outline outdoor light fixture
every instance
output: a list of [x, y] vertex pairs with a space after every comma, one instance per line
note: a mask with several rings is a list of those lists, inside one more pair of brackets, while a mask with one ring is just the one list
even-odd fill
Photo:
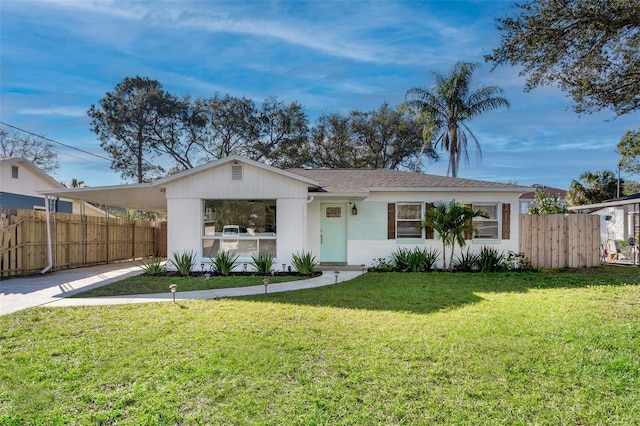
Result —
[[284, 262], [282, 265], [282, 272], [284, 273], [286, 270], [286, 265]]
[[244, 263], [243, 266], [243, 270], [245, 274], [247, 271], [247, 263]]
[[335, 283], [336, 285], [338, 281], [338, 277], [340, 273], [341, 272], [337, 270], [335, 271], [334, 272], [335, 279]]
[[267, 287], [269, 283], [269, 279], [268, 278], [264, 278], [263, 281], [265, 292], [266, 295], [267, 293]]
[[362, 273], [363, 275], [366, 271], [366, 265], [364, 264], [359, 265], [361, 266]]
[[169, 287], [173, 297], [173, 301], [175, 304], [175, 294], [177, 290], [177, 285], [175, 284], [171, 284], [170, 287]]
[[201, 271], [204, 272], [204, 263], [201, 263]]
[[351, 210], [352, 211], [352, 215], [357, 215], [358, 211], [356, 206], [355, 203], [354, 204]]

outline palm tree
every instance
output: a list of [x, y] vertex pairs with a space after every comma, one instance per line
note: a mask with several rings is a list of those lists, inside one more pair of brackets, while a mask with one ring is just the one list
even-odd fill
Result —
[[473, 73], [478, 65], [462, 61], [456, 64], [450, 74], [446, 75], [434, 72], [435, 84], [431, 89], [413, 88], [407, 91], [406, 96], [405, 106], [411, 108], [420, 120], [430, 117], [427, 122], [435, 122], [439, 135], [436, 139], [434, 148], [440, 147], [448, 152], [449, 160], [447, 174], [457, 178], [459, 164], [463, 154], [466, 161], [468, 161], [468, 136], [475, 142], [480, 157], [481, 153], [479, 142], [465, 122], [479, 115], [483, 112], [511, 106], [506, 98], [497, 95], [504, 93], [502, 89], [496, 86], [485, 86], [473, 91], [470, 87]]
[[595, 173], [585, 172], [579, 177], [580, 181], [574, 180], [571, 182], [567, 196], [567, 200], [572, 206], [598, 203], [608, 199], [615, 198], [617, 193], [617, 180], [614, 172], [607, 170], [602, 171], [596, 171]]
[[[424, 219], [421, 223], [421, 228], [432, 227], [442, 241], [443, 247], [443, 269], [451, 269], [453, 256], [456, 243], [462, 248], [466, 245], [465, 236], [466, 231], [473, 230], [472, 219], [478, 217], [489, 217], [487, 212], [480, 209], [474, 209], [470, 206], [453, 200], [448, 204], [441, 202], [436, 203], [433, 208], [425, 212]], [[449, 260], [449, 268], [447, 268], [446, 255], [446, 247], [451, 246]]]

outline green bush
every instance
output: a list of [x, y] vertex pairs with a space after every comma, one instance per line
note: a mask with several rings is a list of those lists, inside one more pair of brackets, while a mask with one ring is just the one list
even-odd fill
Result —
[[174, 252], [172, 255], [173, 259], [170, 259], [170, 263], [174, 265], [178, 273], [182, 276], [189, 276], [192, 268], [195, 264], [196, 260], [196, 255], [192, 250], [190, 251], [186, 251], [179, 253]]
[[465, 252], [467, 253], [463, 252], [458, 256], [454, 259], [453, 266], [453, 270], [461, 272], [474, 272], [478, 270], [478, 255], [471, 253], [469, 249]]
[[373, 260], [372, 264], [368, 269], [369, 272], [392, 272], [395, 270], [395, 266], [389, 262], [386, 258], [381, 257]]
[[424, 270], [428, 272], [434, 268], [440, 257], [440, 252], [436, 249], [427, 249], [423, 249], [424, 253]]
[[524, 253], [520, 253], [509, 251], [506, 257], [504, 264], [505, 268], [509, 271], [522, 272], [528, 272], [538, 270], [532, 267], [530, 260], [526, 257]]
[[431, 270], [439, 258], [439, 254], [438, 250], [428, 250], [425, 248], [419, 248], [417, 247], [412, 249], [400, 248], [391, 254], [391, 263], [393, 266], [393, 270], [401, 272], [421, 272]]
[[481, 272], [497, 272], [501, 271], [504, 267], [505, 256], [504, 252], [500, 252], [494, 247], [483, 246], [477, 256], [477, 266]]
[[309, 275], [313, 274], [314, 270], [318, 263], [315, 257], [311, 252], [304, 252], [300, 253], [296, 253], [292, 255], [291, 265], [301, 274], [305, 275]]
[[162, 257], [156, 256], [150, 256], [140, 261], [140, 267], [144, 270], [147, 275], [159, 275], [163, 273], [165, 269], [162, 263]]
[[220, 251], [216, 258], [210, 258], [211, 262], [222, 276], [228, 276], [234, 267], [239, 256], [233, 254], [229, 251]]
[[271, 253], [265, 252], [259, 254], [256, 256], [252, 256], [253, 265], [257, 272], [261, 275], [268, 275], [273, 267], [275, 260]]

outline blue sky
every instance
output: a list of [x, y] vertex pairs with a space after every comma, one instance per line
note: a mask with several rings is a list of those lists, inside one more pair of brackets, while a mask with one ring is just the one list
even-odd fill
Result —
[[[610, 111], [589, 115], [578, 115], [571, 110], [571, 100], [557, 88], [545, 87], [526, 93], [517, 68], [506, 66], [494, 69], [482, 57], [498, 45], [499, 36], [494, 19], [513, 12], [513, 1], [232, 1], [99, 1], [77, 0], [56, 1], [2, 0], [0, 7], [0, 121], [105, 157], [95, 134], [91, 132], [87, 110], [126, 77], [141, 76], [159, 80], [171, 94], [208, 97], [216, 93], [250, 97], [259, 105], [268, 95], [303, 104], [312, 124], [320, 113], [376, 110], [383, 102], [398, 106], [409, 87], [429, 87], [433, 70], [446, 73], [459, 59], [482, 64], [474, 77], [476, 85], [500, 85], [511, 103], [511, 109], [492, 112], [467, 123], [482, 145], [483, 158], [477, 161], [472, 149], [469, 164], [461, 164], [458, 177], [528, 185], [536, 183], [565, 188], [583, 172], [617, 168], [616, 144], [627, 130], [638, 128], [638, 113], [615, 119]], [[122, 180], [105, 160], [59, 146], [61, 166], [55, 177], [60, 180], [83, 179], [88, 186], [119, 184]], [[447, 159], [427, 167], [427, 173], [445, 175]]]

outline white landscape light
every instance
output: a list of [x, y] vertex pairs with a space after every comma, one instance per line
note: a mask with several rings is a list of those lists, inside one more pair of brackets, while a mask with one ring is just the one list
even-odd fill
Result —
[[334, 272], [335, 279], [335, 283], [336, 285], [338, 281], [338, 277], [340, 273], [341, 272], [337, 270], [335, 271]]
[[363, 275], [366, 271], [366, 265], [364, 264], [359, 265], [361, 266], [362, 273]]
[[263, 281], [264, 286], [265, 290], [265, 294], [267, 294], [267, 287], [269, 283], [269, 279], [268, 278], [264, 278]]
[[175, 304], [175, 294], [177, 290], [177, 285], [175, 284], [171, 284], [170, 287], [169, 287], [173, 297], [173, 301]]

